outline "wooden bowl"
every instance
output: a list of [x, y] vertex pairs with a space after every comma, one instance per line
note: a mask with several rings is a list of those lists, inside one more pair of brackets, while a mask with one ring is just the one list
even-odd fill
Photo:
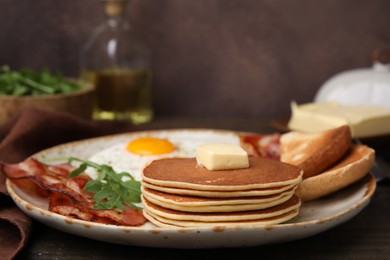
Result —
[[94, 89], [93, 85], [80, 81], [76, 81], [83, 86], [81, 90], [65, 94], [60, 94], [36, 96], [25, 96], [21, 97], [9, 96], [0, 96], [0, 125], [2, 125], [15, 115], [25, 108], [36, 108], [49, 111], [63, 112], [82, 118], [91, 119], [92, 115], [94, 94]]

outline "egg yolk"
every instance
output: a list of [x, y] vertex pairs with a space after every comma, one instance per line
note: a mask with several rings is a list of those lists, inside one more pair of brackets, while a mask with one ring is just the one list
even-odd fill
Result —
[[133, 153], [140, 155], [158, 155], [170, 153], [175, 150], [175, 146], [170, 142], [168, 140], [159, 138], [151, 137], [143, 137], [134, 140], [128, 143], [127, 148], [127, 150]]

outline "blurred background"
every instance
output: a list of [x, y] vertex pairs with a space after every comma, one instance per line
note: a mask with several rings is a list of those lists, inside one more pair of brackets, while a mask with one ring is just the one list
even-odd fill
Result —
[[[372, 66], [371, 54], [376, 48], [390, 45], [390, 0], [333, 0], [329, 1], [297, 0], [293, 1], [277, 0], [129, 0], [127, 7], [127, 16], [134, 29], [144, 34], [150, 43], [154, 58], [153, 108], [157, 116], [278, 117], [290, 113], [290, 101], [311, 102], [321, 84], [336, 73], [349, 69]], [[105, 20], [99, 0], [0, 0], [0, 62], [15, 69], [26, 67], [40, 69], [61, 70], [65, 76], [77, 77], [79, 73], [79, 57], [81, 49], [93, 29]]]

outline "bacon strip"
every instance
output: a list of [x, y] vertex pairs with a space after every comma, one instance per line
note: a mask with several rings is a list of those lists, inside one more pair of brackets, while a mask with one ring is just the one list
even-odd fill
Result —
[[242, 147], [246, 150], [249, 156], [260, 157], [275, 160], [280, 160], [280, 134], [275, 133], [273, 134], [246, 134], [240, 135], [240, 143]]
[[33, 158], [29, 158], [22, 162], [17, 164], [7, 164], [0, 162], [0, 168], [5, 174], [10, 179], [17, 185], [28, 193], [32, 194], [36, 194], [49, 199], [49, 210], [62, 215], [79, 219], [101, 223], [130, 226], [139, 226], [145, 223], [146, 219], [143, 215], [141, 210], [135, 210], [125, 205], [125, 211], [116, 209], [112, 210], [98, 210], [93, 208], [95, 202], [93, 199], [93, 194], [84, 190], [84, 187], [91, 178], [86, 174], [82, 174], [74, 178], [67, 178], [74, 167], [71, 164], [49, 165], [44, 164]]

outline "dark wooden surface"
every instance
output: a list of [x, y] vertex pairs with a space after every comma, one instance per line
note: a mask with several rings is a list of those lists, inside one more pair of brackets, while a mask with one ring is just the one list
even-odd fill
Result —
[[[126, 246], [101, 242], [61, 232], [39, 223], [35, 223], [31, 238], [27, 246], [18, 259], [195, 259], [224, 258], [235, 259], [239, 258], [246, 259], [250, 257], [254, 259], [390, 259], [390, 181], [385, 180], [378, 183], [377, 189], [371, 202], [362, 212], [346, 223], [318, 235], [305, 239], [279, 244], [242, 248], [197, 249], [198, 250], [149, 248]], [[146, 125], [140, 126], [140, 129], [187, 128], [187, 127], [228, 129], [244, 131], [265, 132], [274, 132], [268, 121], [253, 119], [198, 119], [160, 119]]]

